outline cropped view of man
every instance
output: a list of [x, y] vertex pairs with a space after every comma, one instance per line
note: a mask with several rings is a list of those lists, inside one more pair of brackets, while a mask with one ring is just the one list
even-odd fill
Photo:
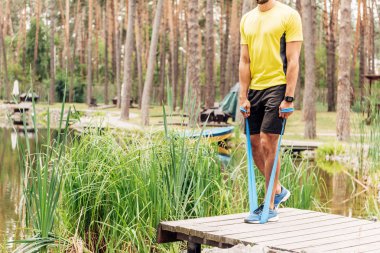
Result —
[[[292, 113], [281, 113], [281, 109], [293, 108], [293, 103], [299, 68], [299, 57], [303, 39], [301, 18], [298, 12], [290, 7], [275, 0], [257, 0], [258, 6], [243, 16], [240, 23], [241, 41], [241, 55], [239, 67], [240, 91], [239, 98], [241, 107], [245, 109], [243, 116], [248, 119], [253, 156], [255, 164], [266, 179], [266, 187], [267, 189], [274, 161], [278, 139], [282, 129], [282, 122], [283, 118], [287, 119]], [[271, 197], [268, 221], [275, 221], [279, 220], [278, 211], [279, 205], [290, 197], [290, 191], [281, 185], [279, 180], [280, 168], [279, 160], [273, 193]], [[244, 221], [248, 223], [259, 223], [263, 207], [263, 203]]]

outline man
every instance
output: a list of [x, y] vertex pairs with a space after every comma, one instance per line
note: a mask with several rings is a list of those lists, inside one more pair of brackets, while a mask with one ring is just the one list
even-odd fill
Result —
[[[240, 92], [240, 104], [247, 112], [242, 115], [248, 119], [249, 123], [254, 161], [261, 173], [265, 176], [267, 189], [272, 171], [278, 138], [281, 132], [283, 118], [287, 118], [293, 113], [281, 113], [281, 109], [293, 107], [294, 94], [299, 70], [299, 57], [303, 39], [301, 19], [297, 11], [286, 5], [274, 0], [257, 0], [258, 6], [243, 16], [240, 26], [241, 36], [241, 56], [239, 66]], [[274, 189], [271, 199], [268, 221], [277, 221], [279, 217], [277, 213], [278, 206], [289, 198], [290, 192], [279, 183], [280, 165], [279, 159]], [[249, 223], [259, 223], [263, 204], [244, 220]]]

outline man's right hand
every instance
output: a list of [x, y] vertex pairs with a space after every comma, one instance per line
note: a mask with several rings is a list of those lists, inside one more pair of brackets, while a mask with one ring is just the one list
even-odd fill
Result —
[[240, 107], [244, 108], [247, 111], [245, 112], [244, 112], [240, 110], [240, 111], [242, 114], [244, 118], [248, 118], [250, 115], [250, 111], [251, 105], [248, 99], [246, 98], [247, 99], [242, 99], [240, 102]]

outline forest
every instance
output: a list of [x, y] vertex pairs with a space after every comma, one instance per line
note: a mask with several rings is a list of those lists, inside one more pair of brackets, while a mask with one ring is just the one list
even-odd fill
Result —
[[[240, 47], [239, 21], [242, 15], [256, 6], [256, 0], [233, 0], [182, 1], [174, 0], [141, 1], [97, 0], [16, 1], [4, 0], [0, 11], [1, 23], [0, 43], [1, 53], [1, 97], [5, 100], [10, 100], [12, 84], [15, 80], [19, 80], [22, 93], [31, 88], [44, 100], [52, 103], [62, 101], [65, 84], [67, 88], [66, 102], [104, 103], [109, 104], [114, 98], [124, 120], [128, 118], [131, 101], [142, 109], [142, 124], [149, 124], [148, 106], [152, 104], [167, 103], [168, 91], [173, 98], [170, 102], [173, 109], [182, 109], [184, 100], [191, 94], [198, 106], [209, 108], [225, 96], [233, 85], [238, 82], [238, 70]], [[363, 102], [368, 92], [366, 75], [375, 73], [378, 42], [380, 3], [375, 0], [332, 0], [304, 1], [283, 1], [297, 9], [302, 16], [305, 37], [299, 82], [297, 90], [296, 109], [303, 108], [307, 127], [304, 137], [315, 138], [315, 104], [319, 102], [327, 105], [326, 111], [334, 111]]]
[[[250, 171], [257, 179], [257, 199], [263, 201], [267, 182], [249, 160], [249, 138], [245, 140], [242, 115], [237, 111], [236, 121], [214, 122], [202, 119], [201, 111], [217, 107], [230, 99], [238, 86], [240, 55], [240, 21], [245, 14], [257, 7], [258, 0], [0, 0], [0, 170], [0, 252], [29, 252], [184, 252], [185, 243], [159, 244], [161, 224], [167, 221], [241, 214], [250, 208]], [[286, 124], [286, 134], [277, 143], [276, 156], [281, 160], [281, 185], [292, 191], [291, 196], [283, 209], [285, 223], [278, 223], [283, 236], [296, 235], [292, 240], [305, 246], [325, 238], [338, 247], [349, 247], [348, 243], [357, 243], [359, 248], [380, 245], [378, 239], [379, 224], [369, 224], [361, 241], [362, 227], [347, 226], [380, 219], [380, 41], [380, 0], [278, 0], [297, 10], [302, 19], [303, 41], [293, 115], [282, 124], [282, 132]], [[226, 225], [245, 239], [247, 225], [240, 216]], [[35, 103], [18, 102], [29, 96], [39, 96]], [[264, 234], [261, 239], [283, 243]]]

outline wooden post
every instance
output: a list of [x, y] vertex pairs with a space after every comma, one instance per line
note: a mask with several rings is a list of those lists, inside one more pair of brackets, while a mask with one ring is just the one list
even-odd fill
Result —
[[187, 244], [187, 253], [201, 253], [201, 245], [197, 243], [189, 242]]

